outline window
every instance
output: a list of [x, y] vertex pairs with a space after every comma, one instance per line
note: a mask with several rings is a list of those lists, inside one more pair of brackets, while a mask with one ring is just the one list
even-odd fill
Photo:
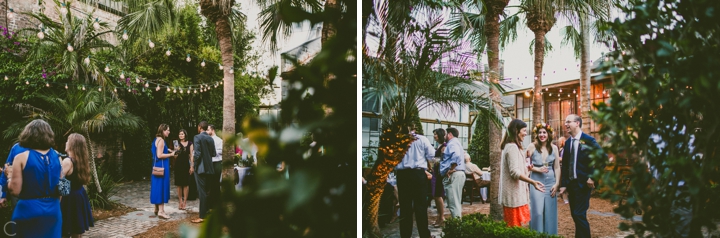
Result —
[[516, 97], [516, 118], [520, 119], [529, 124], [532, 118], [532, 98], [530, 97], [525, 97], [524, 94], [517, 94]]
[[455, 126], [457, 125], [449, 126], [446, 124], [430, 123], [422, 122], [423, 130], [425, 135], [430, 141], [436, 149], [439, 144], [434, 141], [433, 131], [438, 128], [446, 129], [449, 127], [453, 127], [458, 129], [459, 134], [458, 138], [466, 151], [468, 149], [470, 130], [468, 126]]
[[377, 150], [379, 142], [380, 130], [381, 123], [379, 118], [362, 117], [362, 155], [363, 167], [371, 167], [374, 163], [377, 158]]
[[[601, 102], [609, 103], [609, 93], [607, 89], [606, 89], [608, 85], [604, 83], [600, 83], [591, 85], [591, 90], [592, 94], [590, 96], [591, 100], [591, 105], [597, 104]], [[590, 123], [590, 134], [598, 139], [597, 134], [600, 129], [600, 125], [597, 125], [591, 118], [588, 123]], [[591, 106], [591, 110], [595, 110], [595, 106]]]

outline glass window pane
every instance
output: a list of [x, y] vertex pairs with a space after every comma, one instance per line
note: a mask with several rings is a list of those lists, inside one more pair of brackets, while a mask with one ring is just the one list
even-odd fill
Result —
[[524, 103], [523, 105], [524, 100], [523, 96], [522, 96], [519, 94], [516, 96], [517, 108], [523, 108], [524, 106], [523, 107]]
[[370, 130], [373, 131], [379, 131], [379, 119], [377, 118], [371, 118], [370, 121]]
[[366, 117], [363, 117], [362, 120], [362, 131], [369, 131], [370, 129], [370, 118]]
[[369, 146], [369, 142], [370, 136], [368, 132], [363, 132], [362, 135], [362, 146], [365, 147]]

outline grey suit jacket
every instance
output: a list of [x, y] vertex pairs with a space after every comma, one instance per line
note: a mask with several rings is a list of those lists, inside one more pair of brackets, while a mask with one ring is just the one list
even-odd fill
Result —
[[194, 154], [193, 154], [195, 170], [197, 174], [215, 174], [214, 168], [212, 162], [212, 157], [216, 157], [216, 150], [214, 140], [206, 132], [202, 132], [199, 134], [194, 136]]

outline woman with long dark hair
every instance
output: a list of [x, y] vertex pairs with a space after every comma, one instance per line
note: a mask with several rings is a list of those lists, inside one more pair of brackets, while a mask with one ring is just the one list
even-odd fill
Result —
[[151, 175], [151, 186], [150, 199], [151, 203], [155, 205], [155, 213], [159, 218], [166, 219], [171, 218], [164, 212], [164, 204], [168, 203], [170, 196], [170, 179], [169, 175], [170, 171], [168, 158], [175, 156], [172, 150], [169, 150], [164, 141], [169, 135], [170, 129], [167, 124], [161, 124], [158, 128], [155, 138], [152, 145], [151, 150], [153, 157], [153, 168], [163, 168], [164, 172], [162, 176]]
[[444, 226], [444, 210], [445, 206], [444, 204], [443, 197], [445, 196], [443, 183], [440, 174], [440, 161], [443, 157], [443, 153], [445, 149], [446, 145], [445, 144], [446, 134], [445, 130], [441, 128], [436, 128], [433, 132], [434, 139], [438, 144], [435, 154], [435, 161], [433, 166], [429, 166], [429, 168], [432, 168], [433, 175], [430, 183], [432, 196], [434, 199], [438, 215], [433, 227], [440, 227]]
[[70, 193], [62, 198], [61, 203], [61, 209], [63, 218], [62, 231], [63, 236], [81, 237], [84, 232], [89, 230], [89, 228], [94, 226], [92, 211], [88, 196], [83, 186], [88, 184], [91, 178], [89, 162], [90, 158], [85, 137], [76, 133], [72, 133], [68, 138], [66, 145], [66, 150], [68, 157], [62, 161], [63, 170], [62, 174], [70, 183], [71, 188]]
[[560, 167], [558, 161], [558, 148], [552, 144], [553, 139], [553, 130], [548, 123], [539, 123], [533, 128], [534, 138], [534, 142], [529, 145], [526, 153], [531, 159], [532, 168], [530, 178], [534, 180], [542, 182], [544, 186], [552, 189], [541, 192], [530, 188], [530, 206], [532, 211], [530, 224], [530, 228], [541, 233], [547, 233], [555, 236], [558, 232], [557, 200], [555, 197], [560, 185]]
[[179, 154], [175, 166], [174, 183], [177, 187], [177, 193], [179, 201], [179, 210], [186, 210], [186, 204], [188, 196], [190, 181], [190, 176], [194, 171], [193, 166], [190, 166], [192, 163], [191, 155], [193, 154], [193, 142], [187, 140], [187, 130], [181, 129], [178, 134], [180, 140], [179, 144], [179, 148], [174, 148], [179, 151]]
[[527, 175], [528, 170], [525, 166], [525, 157], [523, 151], [522, 140], [527, 134], [527, 124], [520, 119], [514, 119], [509, 124], [501, 146], [502, 151], [501, 156], [501, 168], [500, 183], [501, 191], [499, 200], [503, 206], [504, 219], [509, 227], [516, 226], [521, 226], [530, 221], [530, 213], [528, 203], [528, 187], [524, 182], [531, 184], [539, 191], [544, 192], [544, 186], [541, 182], [530, 179]]

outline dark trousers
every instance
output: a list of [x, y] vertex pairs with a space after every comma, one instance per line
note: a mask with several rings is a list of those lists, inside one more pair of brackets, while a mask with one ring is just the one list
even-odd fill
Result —
[[209, 179], [210, 175], [206, 174], [198, 174], [195, 171], [194, 175], [197, 186], [198, 196], [200, 205], [199, 206], [199, 218], [204, 219], [206, 215], [209, 208], [208, 206], [207, 187], [207, 182], [212, 179]]
[[424, 170], [417, 169], [396, 170], [397, 178], [398, 195], [400, 206], [400, 234], [402, 238], [408, 238], [412, 236], [413, 218], [414, 214], [418, 232], [421, 238], [430, 237], [430, 232], [428, 228], [428, 219], [426, 201], [428, 190], [428, 180]]
[[569, 197], [569, 203], [572, 217], [575, 224], [575, 237], [580, 238], [591, 237], [590, 228], [587, 218], [587, 211], [589, 207], [589, 202], [591, 193], [591, 189], [587, 185], [587, 180], [581, 181], [576, 179], [571, 181], [568, 185]]
[[210, 205], [213, 206], [220, 202], [220, 182], [222, 171], [222, 165], [221, 160], [217, 162], [213, 162], [214, 172], [216, 173], [209, 175], [209, 179], [207, 182], [207, 187], [208, 199]]

